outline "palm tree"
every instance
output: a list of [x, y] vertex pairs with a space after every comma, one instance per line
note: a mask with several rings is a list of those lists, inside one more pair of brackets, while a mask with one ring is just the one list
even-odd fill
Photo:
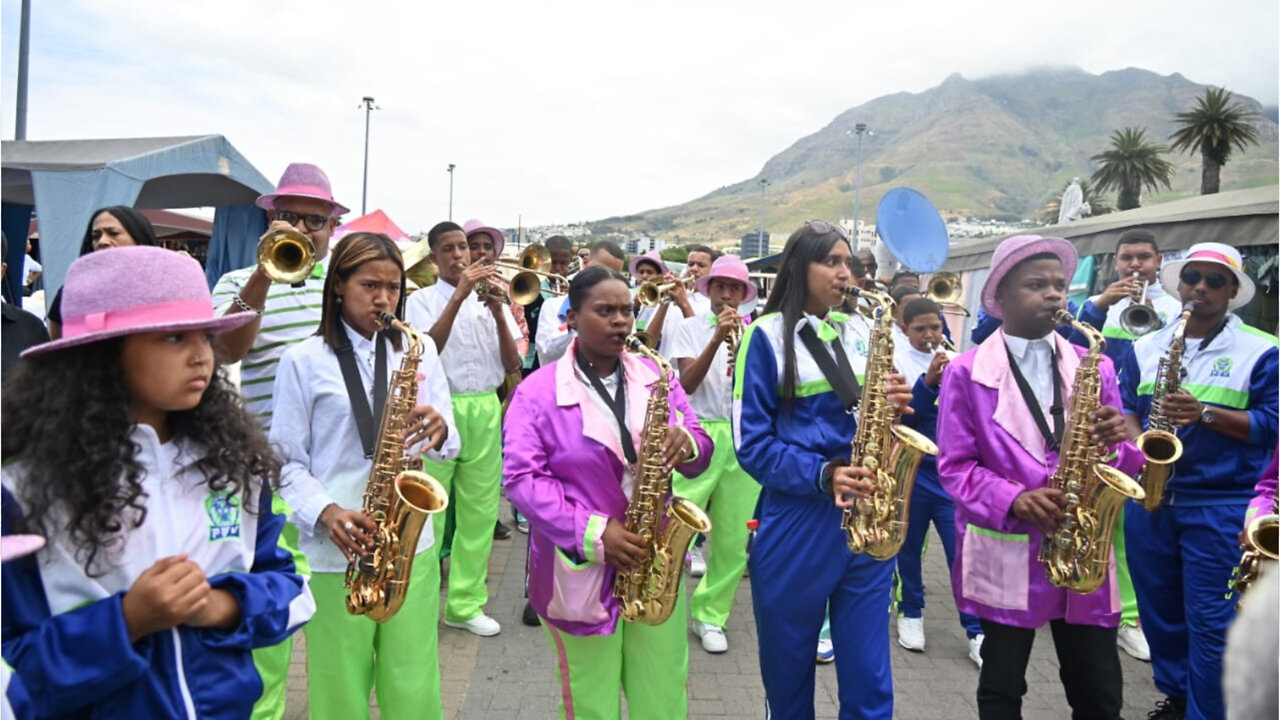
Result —
[[1160, 156], [1168, 152], [1168, 148], [1162, 145], [1148, 142], [1145, 136], [1145, 128], [1126, 127], [1111, 134], [1111, 148], [1089, 158], [1100, 165], [1091, 178], [1095, 185], [1096, 192], [1101, 193], [1114, 189], [1119, 193], [1117, 209], [1126, 210], [1139, 207], [1143, 186], [1155, 192], [1161, 184], [1170, 190], [1175, 166]]
[[[1090, 205], [1090, 215], [1095, 216], [1109, 213], [1114, 210], [1103, 196], [1099, 195], [1092, 184], [1087, 180], [1081, 180], [1080, 184], [1084, 203]], [[1048, 225], [1057, 224], [1059, 215], [1061, 199], [1070, 183], [1064, 184], [1054, 197], [1048, 201], [1042, 210], [1041, 220]]]
[[1258, 144], [1258, 139], [1254, 129], [1250, 123], [1259, 116], [1256, 112], [1231, 101], [1232, 94], [1224, 88], [1207, 88], [1204, 95], [1197, 99], [1197, 107], [1190, 111], [1177, 113], [1174, 120], [1181, 127], [1170, 136], [1172, 151], [1199, 152], [1202, 160], [1201, 194], [1219, 193], [1221, 168], [1228, 160], [1233, 146], [1243, 153], [1249, 144]]

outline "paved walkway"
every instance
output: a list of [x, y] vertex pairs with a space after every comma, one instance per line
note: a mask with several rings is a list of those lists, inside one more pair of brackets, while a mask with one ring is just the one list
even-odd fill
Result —
[[[496, 541], [489, 568], [490, 613], [504, 625], [500, 636], [485, 639], [440, 625], [439, 647], [445, 717], [450, 720], [527, 719], [555, 718], [558, 687], [550, 663], [551, 654], [542, 630], [521, 625], [520, 614], [523, 607], [523, 568], [527, 536], [513, 532], [512, 540]], [[976, 719], [976, 667], [968, 660], [966, 639], [956, 616], [943, 555], [935, 534], [924, 565], [927, 594], [927, 653], [914, 653], [892, 646], [896, 713], [898, 720]], [[707, 655], [694, 636], [690, 638], [689, 718], [764, 718], [764, 695], [760, 680], [749, 580], [744, 580], [739, 590], [728, 630], [729, 652], [722, 655]], [[1023, 705], [1025, 720], [1059, 720], [1070, 715], [1058, 676], [1058, 664], [1047, 627], [1039, 632], [1026, 677], [1029, 689]], [[1125, 684], [1125, 718], [1144, 718], [1160, 696], [1152, 684], [1150, 666], [1121, 653]], [[286, 719], [307, 718], [304, 642], [300, 633], [295, 647]], [[834, 665], [817, 667], [817, 718], [838, 717]], [[503, 516], [509, 523], [509, 506], [503, 501]]]

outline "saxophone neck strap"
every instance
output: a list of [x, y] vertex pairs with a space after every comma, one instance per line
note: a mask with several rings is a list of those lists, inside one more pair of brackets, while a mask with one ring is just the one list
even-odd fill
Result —
[[380, 332], [375, 334], [375, 346], [376, 344], [373, 395], [373, 407], [370, 406], [361, 375], [356, 365], [353, 348], [348, 335], [343, 331], [336, 353], [366, 459], [373, 459], [375, 425], [375, 417], [380, 421], [385, 404], [388, 382], [386, 356], [387, 338]]
[[582, 352], [579, 350], [575, 352], [575, 359], [579, 368], [588, 379], [594, 389], [613, 413], [618, 424], [620, 440], [627, 462], [633, 464], [637, 462], [637, 454], [626, 419], [625, 375], [621, 358], [619, 358], [615, 374], [617, 385], [614, 396], [610, 396], [598, 374]]
[[1050, 363], [1053, 379], [1053, 396], [1050, 410], [1055, 424], [1051, 432], [1039, 402], [1011, 353], [1006, 345], [1006, 352], [1009, 364], [1021, 394], [1046, 443], [1046, 447], [1056, 452], [1060, 449], [1064, 431], [1064, 410], [1061, 387], [1061, 381], [1056, 350], [1050, 347]]
[[843, 344], [838, 336], [830, 342], [831, 354], [827, 351], [811, 324], [806, 321], [799, 331], [799, 336], [822, 373], [832, 387], [839, 400], [847, 412], [851, 412], [859, 405], [861, 390], [857, 377], [844, 350]]

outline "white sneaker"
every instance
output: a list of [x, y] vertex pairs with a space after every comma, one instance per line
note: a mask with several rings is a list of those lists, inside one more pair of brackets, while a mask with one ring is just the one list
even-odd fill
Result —
[[488, 637], [495, 636], [501, 632], [501, 625], [494, 619], [484, 614], [481, 614], [469, 620], [460, 622], [445, 620], [445, 625], [453, 628], [465, 630], [482, 637]]
[[1133, 658], [1146, 662], [1150, 662], [1150, 652], [1147, 640], [1141, 627], [1134, 625], [1122, 625], [1118, 628], [1117, 637], [1117, 646]]
[[688, 570], [690, 577], [699, 578], [705, 575], [706, 569], [706, 564], [702, 549], [692, 544], [686, 555], [685, 561], [686, 569]]
[[984, 638], [984, 634], [979, 634], [968, 640], [968, 645], [969, 649], [968, 656], [977, 666], [980, 671], [982, 668], [983, 662], [981, 654], [981, 649]]
[[922, 618], [911, 618], [901, 616], [897, 617], [897, 641], [900, 646], [906, 649], [917, 652], [923, 652], [925, 648], [925, 640]]
[[831, 638], [820, 638], [817, 644], [816, 658], [816, 662], [820, 664], [826, 664], [834, 661], [834, 648]]
[[726, 637], [722, 628], [699, 621], [693, 619], [691, 626], [693, 633], [700, 637], [703, 648], [706, 652], [715, 654], [727, 652], [728, 647]]

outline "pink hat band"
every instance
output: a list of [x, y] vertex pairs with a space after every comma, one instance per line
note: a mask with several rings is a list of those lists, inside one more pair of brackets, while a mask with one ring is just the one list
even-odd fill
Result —
[[1220, 262], [1234, 269], [1239, 270], [1240, 268], [1236, 261], [1226, 254], [1211, 250], [1200, 250], [1188, 255], [1185, 259], [1188, 261], [1194, 261], [1199, 260]]
[[81, 335], [135, 328], [139, 326], [208, 321], [213, 313], [213, 302], [201, 299], [193, 299], [149, 304], [65, 318], [63, 325], [63, 337], [70, 339]]

